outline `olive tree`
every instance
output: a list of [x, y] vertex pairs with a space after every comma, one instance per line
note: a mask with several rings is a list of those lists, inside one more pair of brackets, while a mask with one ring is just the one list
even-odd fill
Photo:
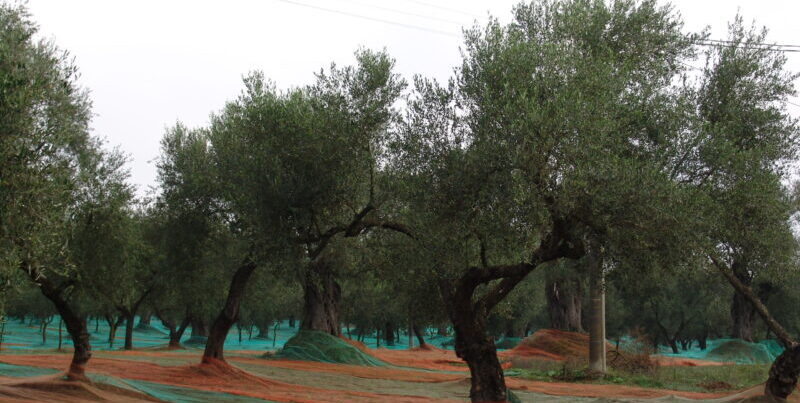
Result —
[[[473, 401], [503, 401], [506, 397], [505, 384], [492, 339], [486, 335], [486, 317], [532, 270], [558, 259], [588, 257], [595, 290], [602, 290], [602, 272], [636, 249], [661, 258], [676, 251], [687, 228], [682, 218], [691, 203], [692, 187], [673, 182], [664, 168], [669, 140], [680, 133], [681, 110], [675, 80], [686, 68], [680, 62], [693, 56], [692, 39], [683, 34], [679, 18], [667, 7], [657, 7], [655, 3], [567, 1], [524, 4], [514, 9], [514, 22], [504, 26], [495, 21], [467, 32], [463, 63], [446, 86], [418, 78], [405, 125], [397, 134], [395, 170], [406, 182], [410, 214], [406, 221], [420, 241], [420, 257], [433, 271], [454, 329], [456, 354], [470, 366]], [[603, 340], [601, 321], [600, 332], [592, 332], [594, 340]]]

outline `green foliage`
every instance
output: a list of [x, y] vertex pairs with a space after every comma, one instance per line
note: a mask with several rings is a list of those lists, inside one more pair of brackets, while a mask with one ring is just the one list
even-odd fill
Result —
[[75, 205], [76, 180], [80, 176], [86, 157], [96, 145], [88, 136], [89, 102], [85, 92], [76, 85], [77, 71], [68, 55], [49, 42], [34, 40], [37, 30], [24, 7], [2, 4], [0, 8], [0, 107], [0, 184], [0, 270], [5, 278], [9, 278], [9, 272], [23, 265], [63, 272], [69, 270], [70, 265], [65, 263], [65, 237], [69, 224], [70, 210]]

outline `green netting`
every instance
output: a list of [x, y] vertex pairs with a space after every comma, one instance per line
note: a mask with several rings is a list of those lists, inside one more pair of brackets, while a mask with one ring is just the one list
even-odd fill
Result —
[[506, 389], [506, 394], [507, 402], [510, 403], [522, 403], [521, 399], [515, 394], [513, 393], [511, 389]]
[[330, 335], [324, 332], [303, 330], [286, 342], [283, 348], [270, 357], [293, 360], [346, 364], [368, 366], [387, 366], [383, 362], [369, 355], [352, 345], [339, 338]]
[[767, 340], [762, 340], [758, 343], [762, 345], [776, 358], [783, 353], [784, 349], [778, 342], [779, 341], [772, 339]]
[[737, 339], [733, 339], [722, 343], [707, 353], [706, 358], [710, 360], [729, 362], [733, 362], [739, 364], [767, 364], [773, 362], [775, 358], [766, 345], [759, 343], [752, 343]]
[[15, 377], [30, 377], [55, 374], [64, 371], [61, 371], [49, 368], [43, 368], [8, 364], [4, 363], [0, 363], [0, 376]]
[[192, 403], [209, 402], [231, 402], [235, 403], [248, 402], [264, 402], [264, 400], [251, 397], [234, 395], [229, 393], [207, 391], [144, 381], [139, 381], [131, 379], [120, 379], [98, 374], [91, 374], [90, 377], [93, 382], [99, 382], [118, 387], [118, 388], [131, 390], [146, 394], [164, 402], [188, 402]]
[[176, 386], [144, 381], [127, 379], [122, 379], [100, 374], [90, 374], [89, 377], [93, 382], [107, 384], [119, 388], [139, 392], [155, 398], [161, 401], [170, 402], [232, 402], [236, 403], [245, 402], [265, 402], [261, 399], [235, 395], [222, 392], [214, 392]]

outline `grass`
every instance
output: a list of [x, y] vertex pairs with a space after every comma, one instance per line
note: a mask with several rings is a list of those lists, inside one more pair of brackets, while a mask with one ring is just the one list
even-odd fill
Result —
[[730, 391], [743, 389], [766, 381], [770, 365], [745, 365], [699, 366], [694, 367], [682, 366], [660, 367], [648, 374], [627, 373], [619, 370], [611, 369], [605, 377], [597, 379], [590, 374], [585, 367], [575, 367], [564, 363], [541, 361], [535, 362], [531, 361], [523, 368], [513, 368], [506, 371], [506, 376], [549, 382], [567, 382], [605, 384], [616, 384], [658, 389], [704, 392], [715, 391]]

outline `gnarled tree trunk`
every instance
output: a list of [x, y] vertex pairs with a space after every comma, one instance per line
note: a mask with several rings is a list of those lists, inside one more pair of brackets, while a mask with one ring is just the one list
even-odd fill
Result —
[[545, 287], [548, 312], [550, 320], [550, 327], [555, 329], [568, 331], [583, 332], [581, 303], [583, 291], [579, 280], [577, 279], [547, 281]]
[[[755, 306], [741, 293], [737, 291], [733, 294], [730, 311], [731, 317], [731, 337], [740, 339], [751, 342], [754, 342], [754, 333], [756, 314]], [[732, 265], [732, 272], [742, 284], [748, 287], [752, 285], [752, 277], [743, 265], [735, 261]]]
[[507, 391], [504, 379], [503, 371], [496, 353], [496, 347], [492, 338], [487, 335], [486, 328], [486, 313], [475, 307], [472, 301], [472, 290], [466, 296], [465, 289], [457, 290], [452, 295], [448, 310], [455, 334], [455, 352], [458, 357], [465, 360], [469, 366], [471, 377], [470, 399], [474, 402], [505, 402]]
[[299, 330], [311, 330], [322, 331], [337, 337], [341, 336], [341, 328], [339, 318], [339, 308], [341, 297], [341, 290], [329, 261], [322, 256], [309, 264], [304, 283], [304, 300], [303, 317]]
[[63, 297], [63, 289], [55, 286], [46, 277], [34, 274], [32, 271], [28, 272], [33, 280], [40, 285], [40, 289], [44, 296], [50, 300], [55, 306], [65, 325], [70, 335], [73, 342], [73, 356], [67, 374], [67, 378], [74, 380], [86, 380], [85, 368], [92, 355], [86, 317], [79, 314], [69, 302]]
[[233, 324], [238, 320], [239, 308], [248, 281], [257, 266], [248, 258], [244, 264], [238, 268], [231, 281], [229, 292], [224, 307], [213, 323], [210, 329], [202, 361], [207, 362], [214, 360], [224, 361], [224, 343], [228, 333]]

